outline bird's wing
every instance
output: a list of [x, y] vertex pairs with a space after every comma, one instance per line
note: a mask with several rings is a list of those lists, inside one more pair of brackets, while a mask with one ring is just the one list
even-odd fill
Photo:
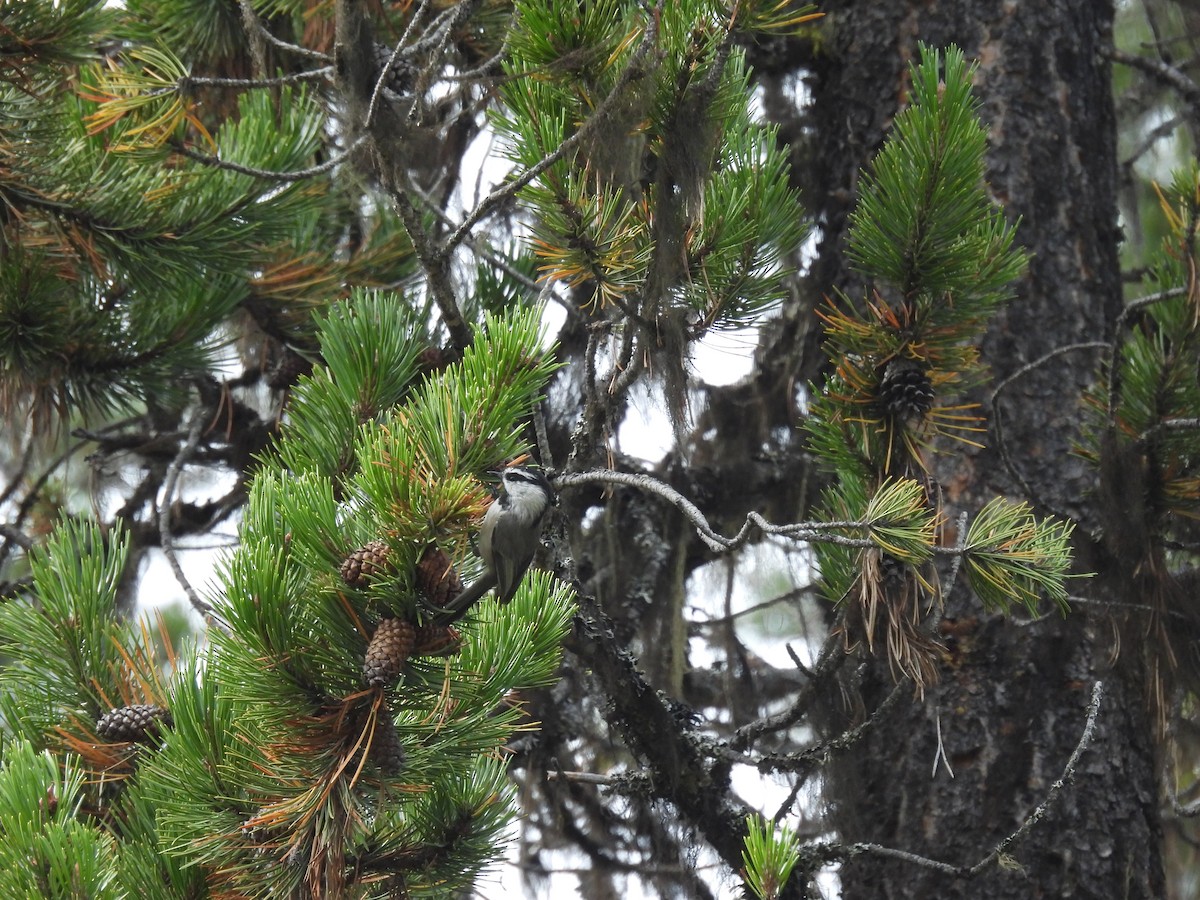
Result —
[[493, 533], [492, 552], [496, 578], [496, 597], [499, 602], [506, 603], [510, 602], [517, 589], [524, 574], [532, 561], [535, 544], [526, 539], [524, 535], [513, 535], [506, 531], [497, 530]]

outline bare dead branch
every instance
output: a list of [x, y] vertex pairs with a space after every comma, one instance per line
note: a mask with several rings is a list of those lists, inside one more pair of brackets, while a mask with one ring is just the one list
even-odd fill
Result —
[[905, 688], [912, 688], [908, 678], [904, 678], [896, 683], [888, 695], [864, 721], [833, 738], [795, 753], [767, 755], [757, 762], [757, 767], [762, 772], [782, 771], [793, 772], [804, 772], [825, 763], [834, 752], [846, 749], [859, 741], [899, 700], [905, 693]]
[[1181, 70], [1161, 60], [1132, 54], [1113, 48], [1105, 47], [1102, 52], [1112, 60], [1139, 70], [1151, 76], [1161, 84], [1176, 91], [1193, 108], [1200, 109], [1200, 86]]
[[326, 63], [331, 62], [331, 57], [327, 54], [284, 41], [273, 34], [260, 23], [258, 25], [260, 33], [266, 42], [277, 48], [296, 55]]
[[185, 93], [190, 89], [197, 86], [226, 87], [247, 89], [285, 86], [291, 84], [325, 80], [333, 73], [333, 66], [325, 66], [318, 69], [272, 77], [245, 79], [187, 75], [177, 80], [177, 91]]
[[1130, 301], [1124, 308], [1122, 315], [1122, 323], [1127, 322], [1133, 313], [1156, 303], [1186, 295], [1188, 290], [1185, 286], [1181, 286], [1157, 292]]
[[[428, 0], [422, 0], [409, 22], [403, 33], [396, 43], [387, 61], [382, 67], [376, 79], [365, 118], [364, 127], [369, 128], [374, 117], [379, 98], [388, 79], [390, 71], [400, 57], [409, 38], [418, 21], [424, 16], [428, 6]], [[415, 92], [411, 103], [417, 102]]]
[[155, 503], [155, 514], [159, 528], [161, 549], [176, 579], [184, 590], [193, 608], [206, 617], [212, 613], [212, 607], [202, 599], [186, 577], [175, 553], [170, 525], [170, 513], [179, 478], [185, 464], [199, 444], [206, 412], [201, 406], [195, 413], [185, 442], [168, 468], [164, 484], [162, 505]]
[[1081, 757], [1092, 741], [1104, 692], [1103, 681], [1096, 681], [1093, 686], [1084, 727], [1079, 740], [1064, 767], [1062, 775], [1051, 786], [1044, 800], [1034, 808], [1015, 831], [1001, 840], [987, 855], [971, 866], [957, 866], [909, 852], [870, 843], [859, 843], [840, 845], [834, 842], [824, 842], [807, 845], [804, 852], [811, 857], [830, 861], [845, 860], [867, 854], [895, 859], [960, 878], [974, 878], [991, 866], [1006, 858], [1008, 850], [1016, 843], [1026, 837], [1029, 832], [1051, 809], [1065, 785], [1073, 779]]
[[[22, 500], [12, 521], [8, 523], [11, 527], [19, 529], [22, 524], [33, 508], [46, 484], [64, 462], [85, 446], [86, 442], [81, 441], [71, 445], [50, 463], [30, 487]], [[5, 536], [5, 541], [0, 546], [0, 563], [4, 562], [16, 544], [10, 537]]]
[[[731, 749], [738, 751], [746, 750], [762, 735], [779, 731], [792, 726], [806, 713], [816, 693], [838, 669], [846, 659], [846, 653], [838, 651], [842, 643], [836, 622], [819, 651], [816, 664], [812, 667], [810, 680], [806, 683], [788, 709], [776, 714], [764, 717], [743, 726], [736, 731], [730, 743]], [[844, 618], [844, 612], [839, 616], [838, 623]]]
[[282, 182], [295, 182], [326, 173], [344, 162], [358, 147], [365, 139], [365, 135], [359, 135], [347, 150], [318, 165], [305, 169], [288, 172], [279, 172], [260, 169], [226, 161], [214, 156], [197, 151], [180, 143], [172, 143], [172, 151], [207, 166], [218, 168], [267, 180]]
[[1002, 393], [1011, 385], [1052, 360], [1062, 355], [1083, 350], [1108, 350], [1111, 346], [1106, 342], [1093, 341], [1071, 344], [1056, 348], [1033, 361], [1019, 368], [995, 385], [989, 399], [989, 404], [993, 411], [993, 420], [996, 436], [995, 444], [1002, 461], [1009, 473], [1018, 483], [1029, 498], [1034, 499], [1044, 508], [1048, 508], [1017, 467], [1010, 456], [1005, 439], [1002, 408], [997, 402]]
[[8, 541], [19, 546], [26, 551], [30, 550], [33, 545], [33, 540], [27, 535], [19, 529], [6, 523], [0, 523], [0, 534]]
[[1098, 680], [1094, 683], [1085, 724], [1082, 734], [1069, 758], [1059, 779], [1052, 784], [1045, 798], [1027, 817], [1017, 830], [999, 842], [989, 854], [969, 869], [967, 874], [972, 877], [999, 860], [1004, 856], [1009, 847], [1023, 838], [1050, 810], [1062, 790], [1074, 777], [1080, 758], [1092, 741], [1104, 692], [1104, 683]]
[[[863, 521], [815, 521], [777, 525], [769, 522], [757, 512], [751, 511], [739, 531], [733, 536], [722, 535], [713, 529], [702, 512], [689, 500], [669, 485], [647, 474], [604, 470], [592, 470], [561, 475], [554, 479], [555, 485], [560, 488], [592, 483], [624, 485], [658, 495], [678, 509], [693, 526], [701, 540], [713, 551], [719, 554], [735, 550], [746, 544], [755, 533], [786, 537], [805, 542], [822, 542], [863, 549], [873, 549], [879, 546], [876, 542], [865, 538], [851, 537], [837, 533], [836, 529], [865, 530], [880, 524]], [[961, 547], [934, 547], [929, 548], [934, 555], [960, 556], [966, 551]]]

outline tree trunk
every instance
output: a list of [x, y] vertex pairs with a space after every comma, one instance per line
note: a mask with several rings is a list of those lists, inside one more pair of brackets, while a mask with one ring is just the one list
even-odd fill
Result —
[[[1162, 897], [1164, 892], [1152, 733], [1143, 675], [1131, 651], [1111, 666], [1113, 628], [1098, 607], [1078, 606], [1065, 619], [1052, 612], [1030, 624], [989, 616], [959, 588], [948, 600], [941, 631], [949, 651], [938, 683], [913, 703], [900, 703], [830, 769], [831, 802], [843, 840], [879, 844], [963, 867], [981, 860], [1044, 800], [1082, 736], [1092, 684], [1101, 678], [1106, 689], [1093, 740], [1049, 814], [1007, 850], [1017, 865], [992, 866], [971, 880], [870, 852], [842, 865], [844, 898]], [[907, 66], [920, 40], [941, 48], [953, 42], [981, 63], [975, 84], [991, 139], [987, 177], [995, 196], [1020, 223], [1019, 239], [1032, 255], [1015, 301], [993, 323], [983, 343], [983, 355], [1000, 380], [1062, 345], [1107, 339], [1122, 302], [1117, 258], [1115, 126], [1108, 65], [1101, 52], [1111, 41], [1112, 4], [1061, 0], [984, 0], [883, 4], [863, 0], [831, 9], [833, 44], [817, 72], [814, 95], [827, 194], [818, 212], [826, 226], [815, 273], [858, 296], [841, 255], [857, 172], [877, 149], [906, 89]], [[1095, 472], [1070, 453], [1080, 417], [1080, 390], [1094, 378], [1100, 356], [1094, 348], [1061, 354], [1021, 376], [998, 402], [1013, 473], [1001, 458], [994, 409], [985, 408], [991, 427], [985, 451], [954, 453], [935, 474], [945, 490], [947, 519], [978, 509], [997, 493], [1028, 499], [1043, 513], [1068, 514], [1081, 522], [1080, 536], [1095, 519], [1090, 495]], [[867, 710], [874, 709], [892, 687], [885, 662], [869, 665], [859, 687]], [[1120, 580], [1103, 574], [1078, 584], [1076, 593], [1117, 600]], [[1104, 567], [1083, 547], [1080, 568]]]

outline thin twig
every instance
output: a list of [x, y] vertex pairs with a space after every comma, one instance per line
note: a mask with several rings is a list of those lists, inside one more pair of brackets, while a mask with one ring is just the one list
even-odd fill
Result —
[[734, 538], [726, 538], [713, 530], [700, 510], [689, 500], [670, 486], [648, 475], [604, 470], [567, 474], [556, 479], [558, 487], [594, 483], [626, 485], [658, 495], [677, 508], [692, 523], [707, 546], [716, 552], [721, 553], [739, 546], [749, 535], [751, 528], [750, 518]]
[[1185, 121], [1183, 117], [1176, 115], [1167, 119], [1145, 133], [1142, 137], [1141, 143], [1131, 152], [1127, 158], [1121, 161], [1122, 170], [1128, 172], [1139, 159], [1147, 153], [1160, 141], [1172, 135]]
[[428, 0], [422, 0], [401, 36], [395, 45], [386, 63], [377, 76], [364, 121], [364, 128], [369, 128], [373, 120], [378, 101], [385, 83], [390, 77], [390, 71], [400, 57], [402, 51], [418, 21], [423, 17], [428, 5]]
[[426, 52], [444, 46], [445, 35], [472, 15], [481, 0], [458, 0], [460, 1], [448, 7], [434, 19], [425, 30], [424, 34], [407, 49], [406, 55], [411, 56]]
[[436, 35], [428, 61], [418, 74], [414, 91], [406, 115], [411, 121], [416, 118], [418, 107], [418, 98], [425, 95], [429, 90], [434, 80], [435, 75], [445, 57], [447, 47], [456, 29], [464, 25], [481, 5], [482, 0], [460, 0], [456, 4], [440, 16], [427, 32], [431, 39]]
[[218, 157], [205, 154], [179, 143], [172, 143], [172, 149], [177, 153], [205, 165], [268, 180], [283, 182], [295, 182], [328, 172], [344, 162], [367, 137], [360, 134], [346, 151], [318, 165], [305, 169], [288, 172], [278, 172], [250, 167], [222, 160]]
[[1131, 301], [1124, 307], [1122, 314], [1122, 320], [1127, 321], [1132, 313], [1156, 303], [1187, 295], [1187, 287], [1179, 286], [1150, 294]]
[[164, 484], [162, 505], [155, 503], [155, 512], [158, 522], [161, 548], [176, 579], [183, 588], [193, 608], [206, 617], [212, 613], [212, 607], [200, 597], [188, 580], [175, 554], [170, 525], [170, 513], [175, 492], [182, 469], [199, 444], [206, 411], [201, 407], [196, 410], [186, 441], [168, 468]]
[[1093, 739], [1104, 692], [1104, 685], [1102, 681], [1095, 681], [1093, 688], [1084, 729], [1064, 768], [1062, 775], [1052, 784], [1045, 798], [1027, 817], [1017, 830], [999, 842], [991, 853], [968, 870], [968, 875], [973, 876], [1001, 858], [1012, 845], [1024, 837], [1036, 823], [1046, 815], [1067, 783], [1073, 779], [1081, 756]]
[[1070, 604], [1099, 606], [1109, 608], [1142, 612], [1157, 616], [1162, 615], [1176, 618], [1183, 622], [1192, 623], [1194, 619], [1181, 611], [1170, 609], [1160, 609], [1148, 604], [1142, 604], [1119, 601], [1110, 601], [1073, 595], [1069, 595], [1065, 598]]
[[[623, 338], [621, 355], [614, 364], [609, 382], [608, 393], [615, 398], [623, 397], [646, 368], [644, 353], [635, 355], [636, 343], [634, 336], [637, 329], [627, 326]], [[626, 310], [627, 319], [637, 319], [638, 315]]]
[[1110, 423], [1114, 421], [1121, 381], [1121, 370], [1118, 364], [1118, 358], [1122, 342], [1121, 336], [1125, 327], [1129, 324], [1136, 312], [1152, 304], [1186, 294], [1186, 288], [1180, 287], [1157, 292], [1132, 301], [1124, 307], [1116, 324], [1112, 340], [1108, 347], [1107, 369], [1108, 379], [1107, 418]]
[[958, 552], [952, 557], [951, 568], [941, 587], [941, 593], [942, 597], [948, 597], [956, 583], [965, 549], [967, 534], [967, 513], [964, 509], [959, 515], [956, 522], [957, 536], [955, 548]]
[[229, 78], [205, 76], [185, 76], [178, 79], [176, 89], [185, 94], [190, 88], [197, 86], [226, 87], [247, 89], [253, 88], [276, 87], [325, 79], [334, 72], [333, 66], [325, 66], [317, 69], [267, 78]]
[[31, 538], [19, 529], [6, 523], [0, 523], [0, 534], [8, 541], [21, 547], [23, 550], [28, 551], [32, 548], [34, 542]]
[[867, 719], [834, 738], [795, 753], [765, 756], [757, 764], [760, 771], [794, 771], [803, 770], [813, 765], [826, 762], [831, 754], [849, 747], [861, 740], [864, 735], [880, 721], [883, 717], [899, 700], [911, 686], [909, 679], [905, 678], [896, 683], [886, 698], [875, 708]]
[[[806, 542], [827, 543], [862, 549], [877, 549], [879, 545], [877, 541], [840, 534], [830, 529], [870, 530], [888, 524], [880, 521], [864, 521], [806, 522], [777, 525], [771, 523], [755, 511], [748, 512], [740, 530], [733, 536], [722, 535], [712, 528], [702, 512], [689, 500], [669, 485], [645, 474], [603, 470], [594, 470], [566, 474], [554, 479], [556, 487], [563, 488], [584, 484], [615, 484], [633, 487], [660, 496], [680, 511], [692, 525], [703, 542], [716, 553], [724, 553], [740, 548], [756, 533], [780, 536]], [[948, 547], [933, 546], [929, 548], [932, 554], [943, 556], [960, 556], [967, 552], [964, 546]]]
[[799, 720], [808, 709], [817, 690], [823, 687], [826, 681], [846, 659], [846, 654], [837, 652], [842, 642], [839, 626], [844, 617], [844, 611], [830, 630], [818, 654], [818, 658], [810, 673], [810, 679], [799, 692], [789, 708], [781, 712], [760, 718], [737, 729], [730, 743], [731, 749], [738, 751], [747, 750], [763, 734], [779, 731], [789, 727]]
[[327, 54], [298, 45], [286, 42], [274, 35], [260, 22], [259, 27], [260, 33], [267, 42], [279, 49], [304, 57], [327, 63], [331, 62], [332, 58]]
[[[783, 603], [792, 603], [804, 597], [811, 596], [816, 587], [813, 583], [793, 589], [769, 599], [730, 613], [725, 615], [693, 619], [690, 624], [699, 628], [706, 628], [723, 626], [742, 618], [759, 614], [765, 610]], [[807, 677], [810, 673], [803, 664], [797, 665]], [[797, 659], [793, 655], [793, 663]]]
[[793, 664], [804, 677], [810, 679], [813, 677], [813, 672], [800, 658], [798, 654], [790, 642], [785, 642], [785, 649]]
[[795, 779], [787, 797], [780, 805], [772, 817], [772, 823], [777, 826], [781, 824], [788, 814], [795, 803], [801, 790], [807, 782], [807, 777], [799, 777]]
[[[1082, 350], [1109, 349], [1110, 345], [1106, 342], [1091, 341], [1067, 345], [1054, 349], [1035, 360], [1021, 367], [997, 383], [991, 394], [989, 403], [993, 411], [993, 420], [996, 436], [996, 446], [1002, 461], [1009, 473], [1018, 483], [1029, 498], [1038, 498], [1037, 494], [1010, 457], [1004, 436], [1002, 408], [996, 403], [1000, 395], [1012, 384], [1048, 362], [1061, 355]], [[1047, 505], [1039, 500], [1040, 505], [1048, 509]]]
[[958, 867], [913, 853], [872, 843], [856, 843], [845, 846], [843, 858], [849, 859], [861, 855], [867, 854], [900, 860], [920, 867], [932, 869], [953, 876], [963, 876], [963, 870]]
[[[468, 235], [464, 241], [476, 254], [533, 293], [537, 293], [539, 304], [552, 300], [574, 317], [581, 318], [579, 310], [551, 289], [555, 282], [553, 278], [546, 279], [541, 283], [515, 268], [510, 262], [492, 248], [485, 238], [475, 235]], [[450, 215], [440, 208], [429, 194], [411, 181], [408, 189], [420, 198], [424, 207], [450, 228], [456, 229], [458, 225]]]
[[449, 82], [472, 83], [490, 75], [503, 59], [509, 50], [509, 43], [510, 37], [513, 32], [513, 23], [517, 17], [515, 12], [510, 18], [509, 24], [503, 30], [504, 38], [498, 52], [475, 68], [458, 73], [447, 74], [444, 79]]
[[1162, 61], [1129, 53], [1113, 48], [1105, 48], [1102, 52], [1114, 61], [1140, 70], [1152, 76], [1162, 84], [1175, 90], [1193, 107], [1200, 109], [1200, 86], [1181, 70]]
[[[34, 506], [45, 484], [64, 462], [86, 445], [87, 441], [81, 441], [69, 447], [51, 462], [31, 486], [20, 504], [12, 521], [8, 524], [15, 528], [19, 528]], [[0, 563], [3, 563], [11, 552], [15, 542], [7, 538], [0, 545]]]
[[857, 843], [840, 846], [831, 842], [823, 842], [807, 845], [805, 849], [813, 856], [831, 861], [844, 860], [867, 854], [895, 859], [960, 878], [972, 878], [1004, 858], [1009, 848], [1028, 834], [1035, 824], [1047, 815], [1064, 787], [1073, 779], [1080, 759], [1092, 741], [1104, 692], [1103, 682], [1097, 681], [1093, 686], [1084, 729], [1059, 778], [1051, 786], [1045, 798], [1025, 819], [1015, 831], [1000, 841], [983, 859], [971, 866], [957, 866], [917, 854], [872, 843]]
[[937, 745], [930, 778], [936, 777], [939, 761], [943, 764], [950, 778], [953, 779], [955, 776], [948, 757], [945, 751], [944, 739], [942, 733], [940, 717], [940, 711], [935, 711], [935, 733]]

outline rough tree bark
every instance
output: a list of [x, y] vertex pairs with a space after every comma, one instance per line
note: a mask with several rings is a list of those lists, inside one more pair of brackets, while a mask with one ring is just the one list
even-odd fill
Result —
[[[1162, 897], [1164, 892], [1152, 737], [1143, 676], [1130, 652], [1112, 667], [1112, 626], [1095, 607], [1078, 607], [1065, 619], [1053, 614], [1025, 625], [981, 614], [979, 604], [957, 593], [949, 599], [941, 630], [950, 651], [939, 683], [913, 704], [901, 704], [831, 769], [831, 800], [843, 838], [876, 843], [959, 865], [971, 865], [1016, 828], [1044, 797], [1080, 739], [1091, 684], [1103, 678], [1107, 690], [1094, 741], [1052, 812], [1010, 853], [1020, 865], [993, 868], [970, 882], [894, 859], [863, 856], [841, 867], [844, 898]], [[828, 195], [818, 212], [826, 224], [816, 272], [855, 295], [842, 255], [847, 213], [857, 173], [878, 147], [905, 88], [906, 68], [919, 40], [941, 47], [953, 42], [981, 63], [976, 87], [991, 140], [987, 175], [995, 196], [1021, 224], [1019, 238], [1033, 256], [1014, 303], [991, 325], [982, 352], [1000, 380], [1062, 345], [1106, 339], [1121, 305], [1117, 256], [1115, 126], [1108, 64], [1100, 52], [1111, 43], [1112, 4], [1063, 0], [952, 0], [882, 4], [866, 1], [832, 9], [834, 43], [819, 68], [813, 93]], [[1000, 401], [1006, 447], [1041, 513], [1066, 513], [1089, 525], [1094, 522], [1094, 474], [1069, 452], [1078, 432], [1080, 392], [1096, 372], [1097, 353], [1087, 350], [1060, 355], [1029, 372]], [[986, 451], [959, 455], [936, 473], [946, 492], [948, 517], [977, 510], [993, 495], [1026, 496], [998, 453], [994, 409]], [[1089, 596], [1120, 599], [1116, 567], [1084, 545], [1078, 561], [1100, 573], [1078, 589]], [[859, 684], [866, 709], [873, 709], [892, 687], [885, 663], [874, 663]], [[939, 730], [953, 778], [937, 760]]]

